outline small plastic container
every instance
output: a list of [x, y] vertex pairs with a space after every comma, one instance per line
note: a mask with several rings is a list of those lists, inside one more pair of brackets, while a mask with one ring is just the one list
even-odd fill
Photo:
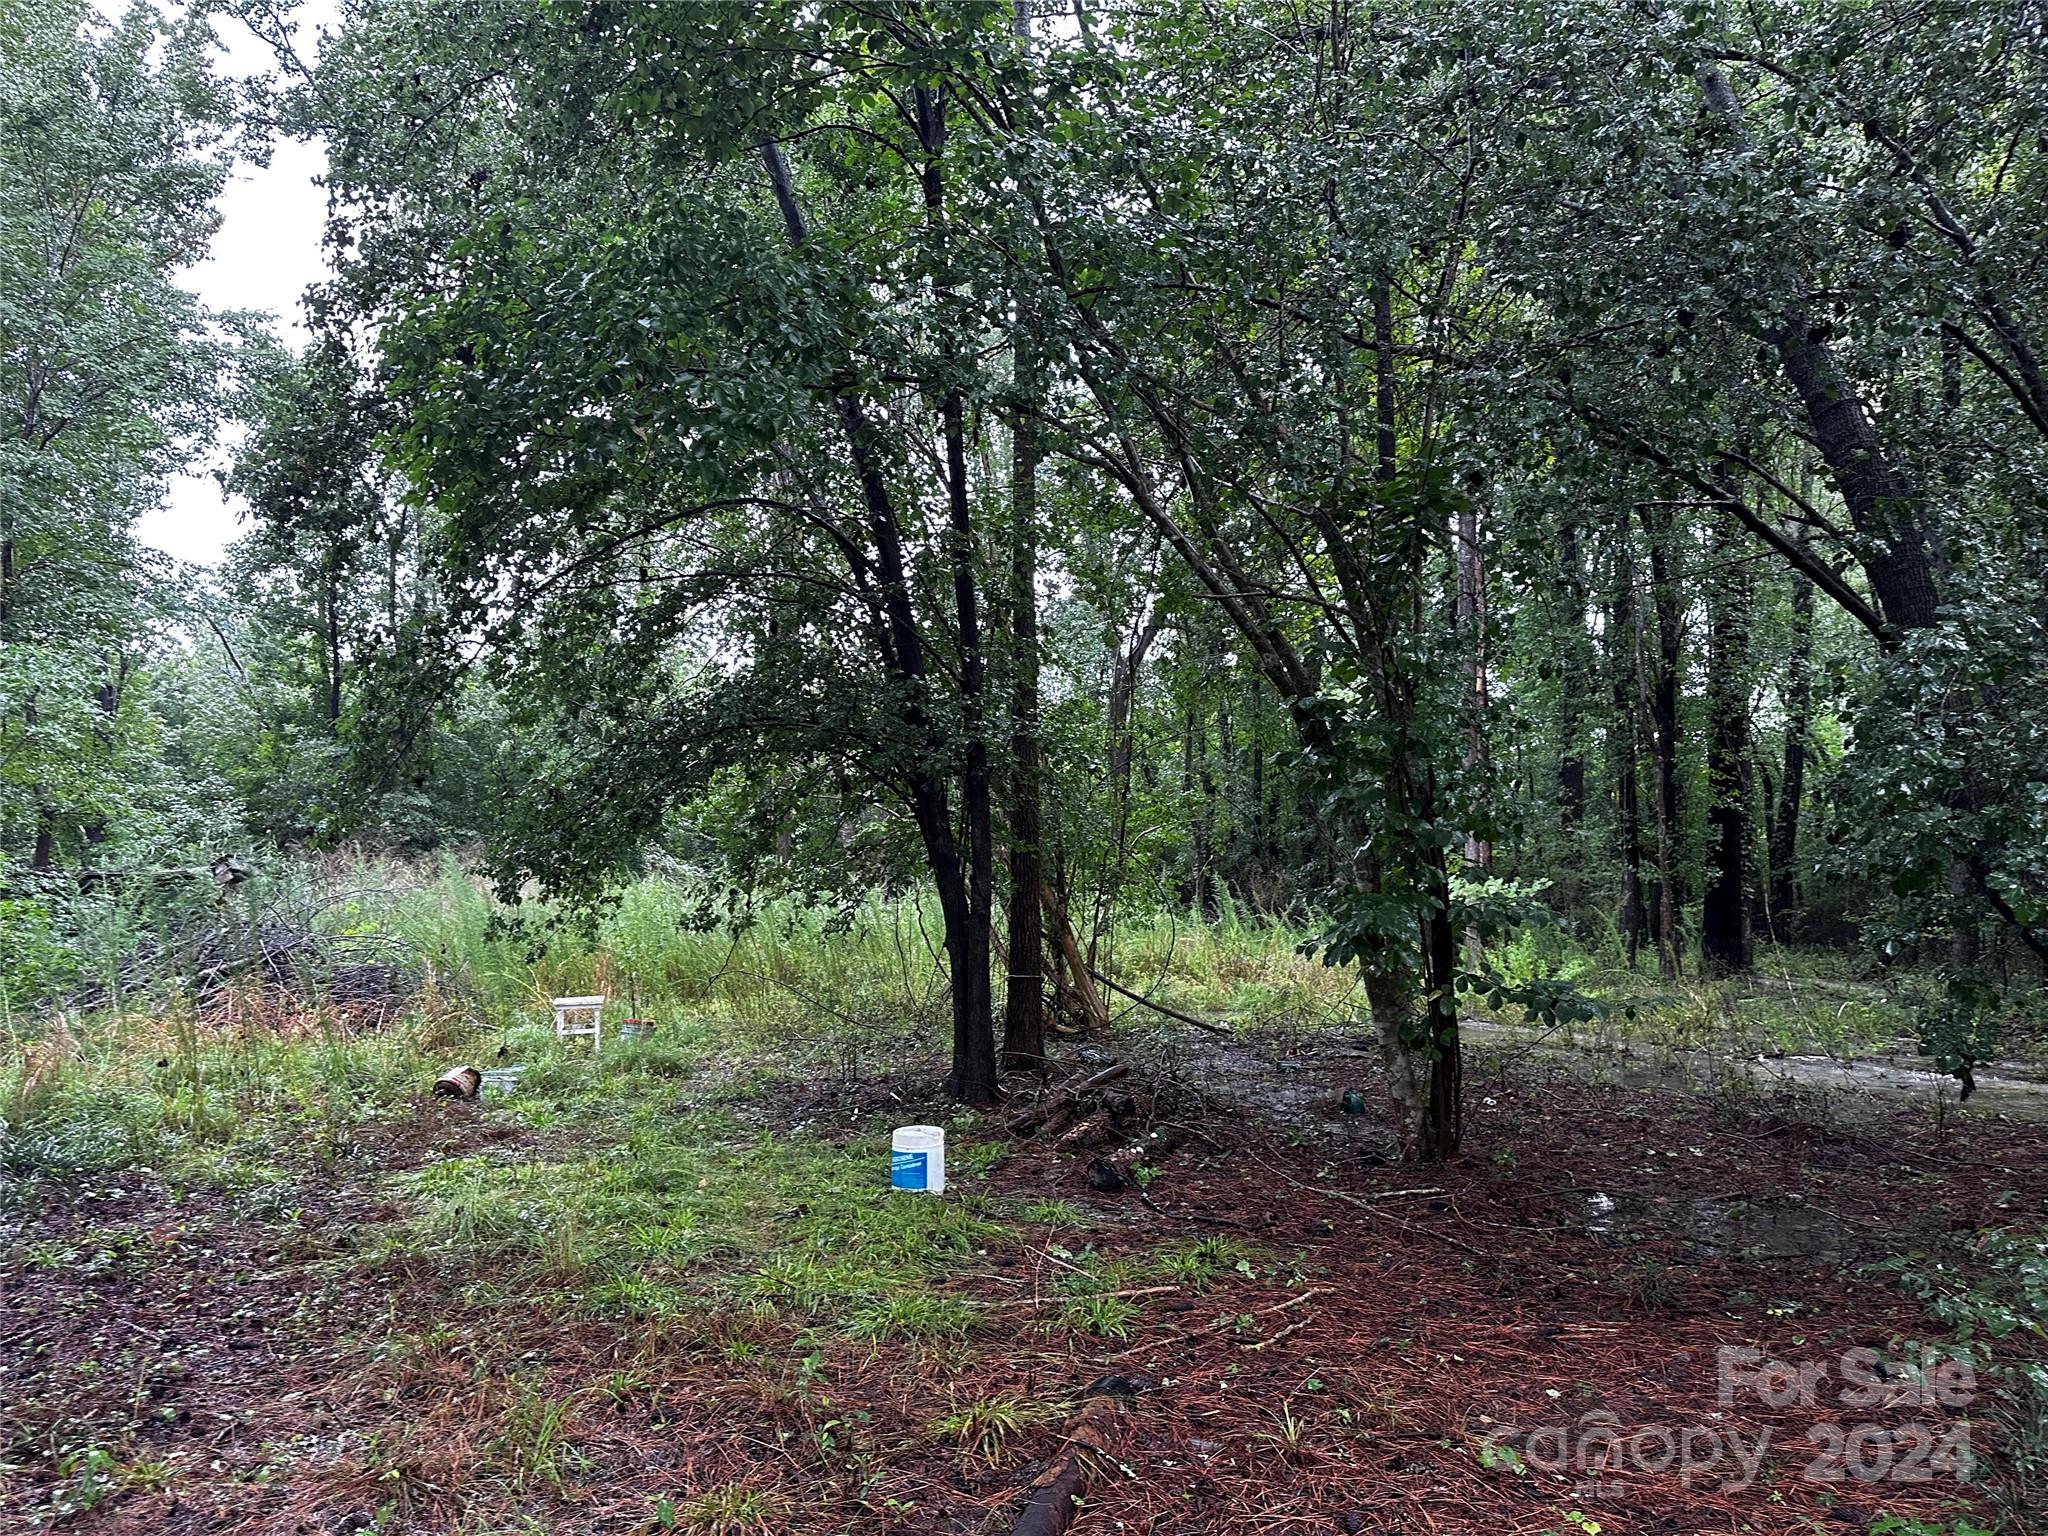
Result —
[[654, 1038], [656, 1028], [654, 1020], [636, 1018], [623, 1021], [618, 1027], [618, 1035], [622, 1043], [644, 1042]]
[[525, 1070], [524, 1065], [510, 1065], [484, 1069], [481, 1074], [479, 1097], [488, 1099], [504, 1097], [516, 1091]]
[[927, 1124], [895, 1128], [892, 1134], [891, 1185], [894, 1189], [942, 1195], [945, 1188], [944, 1130]]

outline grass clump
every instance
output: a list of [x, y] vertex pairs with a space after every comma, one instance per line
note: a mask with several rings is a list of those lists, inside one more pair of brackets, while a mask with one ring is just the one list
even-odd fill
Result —
[[1083, 1210], [1071, 1202], [1063, 1200], [1044, 1200], [1033, 1202], [1025, 1206], [1021, 1213], [1021, 1220], [1053, 1228], [1078, 1228], [1086, 1224], [1087, 1217]]
[[963, 1466], [981, 1465], [993, 1469], [1005, 1461], [1015, 1441], [1034, 1427], [1060, 1419], [1066, 1408], [1063, 1404], [1032, 1402], [1009, 1394], [970, 1401], [932, 1423], [934, 1434], [959, 1446]]
[[752, 1536], [775, 1529], [776, 1523], [787, 1518], [790, 1505], [780, 1494], [731, 1483], [699, 1493], [679, 1505], [665, 1497], [655, 1501], [654, 1528], [664, 1532], [684, 1532], [694, 1536]]
[[493, 1464], [500, 1468], [516, 1490], [524, 1492], [543, 1487], [563, 1488], [565, 1472], [578, 1468], [584, 1460], [566, 1438], [575, 1406], [570, 1400], [548, 1397], [535, 1382], [519, 1381], [504, 1415], [501, 1429], [486, 1448]]
[[1128, 1338], [1139, 1309], [1132, 1300], [1112, 1294], [1078, 1296], [1063, 1304], [1058, 1313], [1059, 1324], [1068, 1331], [1121, 1340]]
[[1212, 1236], [1195, 1243], [1168, 1248], [1160, 1251], [1154, 1258], [1154, 1272], [1161, 1277], [1195, 1290], [1205, 1290], [1220, 1275], [1250, 1262], [1247, 1253], [1241, 1245], [1226, 1237]]

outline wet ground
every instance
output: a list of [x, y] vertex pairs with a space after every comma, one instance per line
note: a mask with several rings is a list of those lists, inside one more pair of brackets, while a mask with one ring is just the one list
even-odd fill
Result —
[[1634, 1044], [1624, 1040], [1576, 1041], [1557, 1033], [1467, 1019], [1461, 1026], [1469, 1059], [1543, 1063], [1593, 1081], [1610, 1081], [1622, 1086], [1709, 1092], [1750, 1091], [1760, 1095], [1811, 1093], [1831, 1111], [1853, 1117], [1889, 1114], [1900, 1107], [1970, 1120], [2003, 1119], [2048, 1124], [2048, 1080], [2034, 1065], [2015, 1061], [1994, 1062], [1974, 1073], [1974, 1088], [1965, 1099], [1962, 1084], [1952, 1075], [1936, 1072], [1923, 1060], [1899, 1054], [1850, 1061], [1819, 1054], [1742, 1054]]
[[[2041, 1222], [2048, 1209], [2048, 1140], [2035, 1130], [2042, 1089], [2025, 1081], [1959, 1105], [1927, 1074], [1894, 1064], [1812, 1073], [1805, 1063], [1623, 1060], [1477, 1028], [1466, 1058], [1466, 1150], [1450, 1167], [1418, 1170], [1387, 1163], [1376, 1045], [1335, 1035], [1257, 1040], [1161, 1026], [1116, 1043], [1160, 1083], [1159, 1113], [1206, 1129], [1209, 1141], [1176, 1157], [1143, 1196], [1153, 1215], [1247, 1237], [1296, 1257], [1302, 1320], [1245, 1309], [1247, 1339], [1219, 1350], [1152, 1331], [1126, 1358], [1175, 1384], [1172, 1396], [1136, 1417], [1125, 1462], [1134, 1475], [1094, 1494], [1101, 1530], [1554, 1532], [1597, 1527], [1613, 1535], [1714, 1530], [1861, 1536], [1883, 1515], [1948, 1523], [2000, 1482], [1996, 1413], [1980, 1394], [1971, 1413], [1861, 1409], [1840, 1390], [1847, 1358], [1934, 1343], [1945, 1333], [1877, 1262], [1920, 1251], [1967, 1257], [1984, 1229]], [[1802, 1397], [1763, 1401], [1723, 1361], [1787, 1362], [1824, 1386]], [[1027, 1150], [1005, 1175], [1128, 1212], [1130, 1201], [1074, 1194], [1076, 1170]], [[1956, 1444], [1960, 1435], [1982, 1459], [1971, 1484], [1908, 1449]], [[1828, 1458], [1831, 1444], [1884, 1447], [1848, 1468]], [[1664, 1435], [1700, 1451], [1698, 1465], [1653, 1454]], [[1325, 1434], [1333, 1407], [1346, 1424], [1371, 1422], [1365, 1437]], [[1361, 1090], [1366, 1112], [1345, 1113], [1345, 1090]]]
[[[1799, 1079], [1780, 1062], [1719, 1062], [1711, 1076], [1681, 1052], [1621, 1059], [1475, 1028], [1466, 1057], [1466, 1150], [1447, 1168], [1390, 1165], [1376, 1046], [1341, 1034], [1250, 1039], [1161, 1026], [1067, 1048], [1064, 1070], [1130, 1061], [1125, 1089], [1187, 1138], [1141, 1187], [1108, 1195], [1089, 1186], [1086, 1151], [1006, 1135], [991, 1118], [957, 1128], [962, 1164], [984, 1142], [987, 1180], [962, 1182], [999, 1226], [943, 1283], [996, 1322], [946, 1344], [836, 1340], [827, 1323], [733, 1310], [710, 1332], [472, 1299], [410, 1269], [361, 1261], [379, 1226], [401, 1214], [380, 1176], [452, 1156], [539, 1157], [549, 1150], [483, 1109], [458, 1115], [425, 1099], [391, 1122], [341, 1178], [307, 1178], [285, 1212], [165, 1190], [141, 1174], [17, 1206], [0, 1239], [0, 1364], [31, 1470], [0, 1509], [62, 1522], [93, 1533], [545, 1531], [645, 1536], [658, 1499], [721, 1488], [760, 1493], [773, 1516], [678, 1528], [816, 1536], [1001, 1536], [1083, 1386], [1116, 1374], [1148, 1385], [1121, 1411], [1076, 1532], [1532, 1535], [1599, 1526], [1605, 1536], [1744, 1530], [1779, 1536], [1862, 1536], [1885, 1514], [1944, 1523], [1986, 1504], [2002, 1465], [1995, 1413], [1778, 1398], [1723, 1379], [1731, 1356], [1834, 1372], [1849, 1351], [1895, 1352], [1946, 1333], [1875, 1259], [1935, 1250], [1968, 1264], [1976, 1234], [2048, 1213], [2048, 1142], [2030, 1117], [2035, 1085], [1955, 1103], [1895, 1063]], [[866, 1080], [770, 1091], [745, 1106], [749, 1134], [824, 1140], [929, 1116], [940, 1064], [925, 1060]], [[566, 1412], [558, 1481], [491, 1480], [519, 1411], [512, 1372]], [[934, 1435], [937, 1416], [986, 1399], [1042, 1408], [1000, 1458], [972, 1462]], [[86, 1509], [75, 1470], [62, 1485], [33, 1461], [75, 1453], [86, 1421], [131, 1440], [125, 1485]], [[1110, 1332], [1049, 1325], [1084, 1267], [1114, 1273], [1130, 1314]], [[1174, 1279], [1158, 1255], [1215, 1237], [1233, 1245], [1206, 1279]], [[1983, 1466], [1978, 1482], [1912, 1447], [1951, 1444], [1964, 1431]], [[1045, 1202], [1069, 1212], [1051, 1227], [1015, 1216]], [[837, 1445], [857, 1423], [858, 1477]], [[1858, 1466], [1827, 1459], [1846, 1443], [1863, 1449]]]
[[[1852, 1217], [1819, 1195], [1796, 1188], [1756, 1189], [1736, 1158], [1737, 1187], [1700, 1189], [1695, 1175], [1722, 1163], [1730, 1127], [1764, 1127], [1760, 1136], [1779, 1145], [1826, 1148], [1809, 1167], [1784, 1170], [1827, 1183], [1829, 1163], [1845, 1157], [1871, 1174], [1918, 1180], [1949, 1154], [1967, 1160], [1979, 1132], [1995, 1132], [2000, 1144], [2040, 1148], [2030, 1128], [2048, 1124], [2048, 1083], [2017, 1062], [1981, 1072], [1967, 1101], [1954, 1078], [1898, 1058], [1849, 1062], [1818, 1056], [1744, 1056], [1680, 1049], [1578, 1044], [1556, 1036], [1468, 1019], [1464, 1024], [1468, 1152], [1519, 1160], [1528, 1136], [1512, 1121], [1515, 1104], [1550, 1094], [1575, 1100], [1583, 1114], [1611, 1094], [1628, 1139], [1642, 1126], [1654, 1144], [1634, 1148], [1608, 1177], [1594, 1158], [1562, 1194], [1548, 1225], [1624, 1246], [1652, 1238], [1674, 1239], [1686, 1252], [1760, 1263], [1803, 1261], [1838, 1266], [1884, 1257], [1947, 1225], [1926, 1207]], [[1213, 1117], [1264, 1126], [1297, 1146], [1335, 1150], [1366, 1164], [1385, 1160], [1389, 1141], [1377, 1118], [1378, 1048], [1365, 1038], [1337, 1036], [1258, 1040], [1173, 1028], [1141, 1048], [1154, 1077]], [[1655, 1146], [1655, 1125], [1673, 1133], [1668, 1146]], [[1082, 1059], [1100, 1063], [1113, 1052], [1086, 1050]], [[1598, 1151], [1617, 1151], [1627, 1142], [1602, 1140]], [[1666, 1106], [1644, 1122], [1645, 1102]], [[1756, 1138], [1736, 1131], [1738, 1152]]]

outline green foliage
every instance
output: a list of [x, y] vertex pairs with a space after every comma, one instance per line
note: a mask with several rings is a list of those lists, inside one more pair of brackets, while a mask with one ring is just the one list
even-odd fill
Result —
[[[569, 903], [495, 911], [456, 874], [408, 892], [423, 948], [508, 1023], [550, 989], [602, 985], [680, 1033], [698, 1007], [842, 1070], [944, 1021], [936, 924], [898, 902], [1005, 842], [962, 807], [1032, 738], [1045, 755], [1046, 848], [1078, 940], [1117, 977], [1254, 1027], [1371, 1014], [1427, 1059], [1461, 1005], [1568, 1027], [1800, 1037], [1860, 1049], [1904, 1014], [1932, 1060], [1967, 1075], [2027, 1021], [2048, 919], [2041, 485], [2048, 482], [2041, 290], [2024, 253], [2045, 209], [2037, 25], [1980, 0], [1889, 18], [1860, 7], [1678, 8], [1419, 6], [1304, 32], [1276, 7], [1170, 0], [1020, 37], [1004, 5], [869, 9], [841, 4], [365, 9], [274, 90], [229, 91], [204, 22], [64, 2], [0, 18], [0, 332], [13, 430], [0, 450], [0, 1011], [124, 1000], [115, 959], [171, 926], [139, 887], [240, 843], [465, 848], [511, 893], [532, 879]], [[309, 309], [316, 343], [293, 357], [177, 288], [213, 231], [213, 197], [261, 122], [326, 136], [336, 272]], [[134, 519], [230, 411], [250, 427], [231, 478], [252, 527], [220, 581], [172, 580], [133, 547]], [[1729, 952], [1708, 911], [1802, 942], [1880, 952], [1888, 995], [1819, 1008], [1680, 979]], [[159, 1118], [193, 1146], [227, 1133], [228, 1112], [187, 1084]], [[1000, 623], [1016, 581], [1037, 591], [1043, 625], [1031, 669]], [[1036, 470], [1015, 486], [1001, 471], [1029, 419]], [[1664, 939], [1660, 991], [1627, 976]], [[1035, 707], [1005, 686], [1039, 670]]]
[[964, 1465], [1002, 1466], [1013, 1443], [1035, 1426], [1055, 1421], [1063, 1410], [1060, 1404], [1029, 1401], [1008, 1395], [975, 1400], [936, 1420], [932, 1427], [937, 1434], [958, 1444]]
[[165, 575], [135, 551], [132, 526], [217, 418], [218, 378], [241, 322], [209, 315], [175, 281], [176, 270], [201, 256], [214, 224], [212, 200], [224, 182], [236, 117], [225, 88], [210, 72], [211, 39], [203, 20], [168, 21], [141, 5], [112, 22], [77, 0], [10, 8], [0, 19], [0, 333], [8, 430], [0, 439], [0, 852], [45, 868], [61, 857], [108, 863], [112, 854], [160, 846], [166, 833], [195, 831], [186, 814], [195, 789], [207, 823], [205, 786], [182, 782], [159, 762], [163, 730], [148, 698], [152, 668], [178, 652], [162, 628], [179, 601]]
[[2040, 1358], [2039, 1345], [2048, 1335], [2048, 1236], [2026, 1228], [1992, 1228], [1972, 1240], [1968, 1255], [1953, 1251], [1908, 1255], [1875, 1267], [1896, 1274], [1902, 1287], [1951, 1333], [1950, 1355], [1968, 1368], [1977, 1401], [1972, 1413], [1993, 1425], [2000, 1440], [2000, 1459], [1985, 1485], [1997, 1509], [2022, 1529], [2048, 1490], [2048, 1367]]

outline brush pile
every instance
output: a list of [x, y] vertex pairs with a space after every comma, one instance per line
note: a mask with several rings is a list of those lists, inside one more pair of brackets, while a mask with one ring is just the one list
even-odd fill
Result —
[[120, 958], [73, 999], [82, 1008], [117, 1006], [165, 992], [190, 996], [207, 1017], [328, 1007], [360, 1026], [380, 1028], [418, 997], [426, 971], [414, 949], [398, 936], [350, 919], [365, 906], [361, 892], [338, 898], [256, 881], [243, 861], [225, 856], [207, 869], [129, 873], [121, 883], [130, 908], [122, 923], [130, 929]]
[[1090, 1186], [1107, 1194], [1142, 1185], [1141, 1168], [1155, 1167], [1183, 1141], [1181, 1129], [1156, 1121], [1156, 1092], [1132, 1083], [1129, 1064], [1113, 1063], [1052, 1090], [1008, 1120], [1009, 1133], [1049, 1139], [1056, 1152], [1087, 1157], [1083, 1172]]

